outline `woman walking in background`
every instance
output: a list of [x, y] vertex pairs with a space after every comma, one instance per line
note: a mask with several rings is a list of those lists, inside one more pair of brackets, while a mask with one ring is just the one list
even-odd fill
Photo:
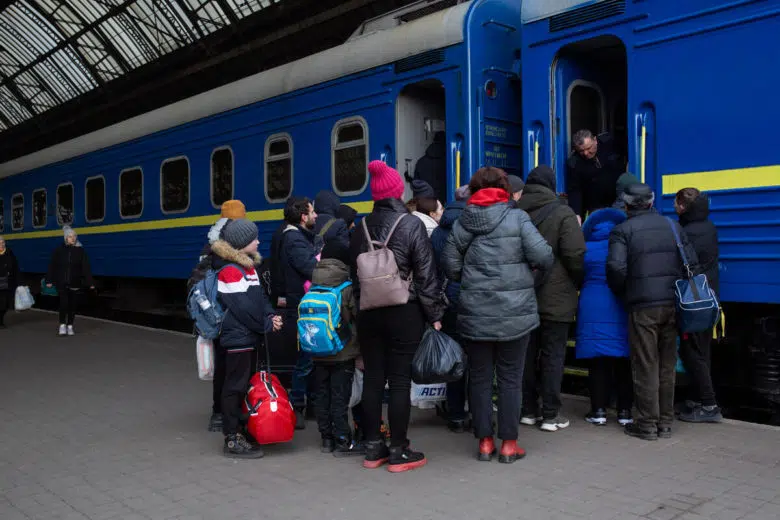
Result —
[[8, 248], [4, 238], [0, 235], [0, 329], [6, 328], [4, 320], [6, 312], [14, 307], [14, 300], [15, 290], [19, 280], [19, 270], [17, 261], [12, 251]]
[[59, 336], [74, 336], [74, 331], [73, 325], [78, 302], [77, 303], [78, 294], [85, 282], [90, 289], [94, 289], [94, 282], [91, 272], [88, 257], [74, 230], [67, 225], [63, 228], [64, 236], [64, 242], [54, 250], [46, 279], [48, 287], [56, 286], [60, 300], [59, 309]]

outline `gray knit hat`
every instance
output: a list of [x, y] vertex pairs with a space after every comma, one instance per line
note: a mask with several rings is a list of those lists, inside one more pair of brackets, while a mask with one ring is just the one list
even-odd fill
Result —
[[256, 224], [246, 219], [230, 220], [223, 228], [221, 232], [222, 238], [231, 246], [236, 249], [242, 249], [258, 238], [258, 229]]
[[471, 194], [470, 189], [468, 184], [465, 184], [457, 189], [455, 193], [455, 201], [466, 201], [470, 198]]
[[632, 184], [627, 186], [621, 196], [627, 207], [628, 208], [637, 208], [642, 209], [652, 207], [654, 200], [654, 193], [651, 187], [646, 184], [640, 183]]

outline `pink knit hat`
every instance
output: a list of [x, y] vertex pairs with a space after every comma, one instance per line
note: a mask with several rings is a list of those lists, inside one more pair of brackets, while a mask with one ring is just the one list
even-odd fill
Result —
[[379, 160], [376, 160], [369, 163], [368, 168], [371, 177], [370, 184], [370, 188], [373, 200], [376, 201], [389, 198], [401, 199], [404, 192], [404, 184], [400, 175], [396, 170]]

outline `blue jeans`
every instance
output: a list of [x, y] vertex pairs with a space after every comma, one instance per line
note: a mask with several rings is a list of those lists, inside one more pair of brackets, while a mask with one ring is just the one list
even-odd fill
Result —
[[297, 362], [293, 371], [290, 398], [291, 403], [293, 407], [300, 408], [306, 406], [306, 398], [308, 393], [310, 376], [313, 369], [313, 362], [310, 354], [299, 350]]

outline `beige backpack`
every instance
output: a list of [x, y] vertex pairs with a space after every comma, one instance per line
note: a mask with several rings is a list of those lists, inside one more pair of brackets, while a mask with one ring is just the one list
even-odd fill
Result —
[[401, 277], [394, 254], [387, 246], [395, 230], [405, 215], [401, 215], [392, 226], [387, 237], [384, 242], [373, 241], [369, 233], [365, 217], [362, 221], [362, 228], [367, 241], [369, 250], [357, 256], [357, 272], [360, 285], [360, 311], [406, 304], [409, 300], [409, 294], [410, 280], [406, 280]]

